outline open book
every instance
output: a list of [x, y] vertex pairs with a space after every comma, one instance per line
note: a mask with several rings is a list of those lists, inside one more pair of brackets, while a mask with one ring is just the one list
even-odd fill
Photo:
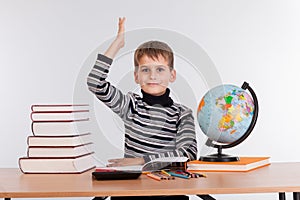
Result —
[[148, 162], [143, 165], [124, 166], [116, 167], [108, 167], [102, 166], [104, 167], [98, 167], [94, 170], [97, 171], [113, 170], [120, 171], [154, 171], [162, 169], [171, 169], [175, 170], [177, 169], [184, 170], [186, 169], [186, 165], [188, 158], [186, 157], [166, 157], [162, 158], [157, 158]]

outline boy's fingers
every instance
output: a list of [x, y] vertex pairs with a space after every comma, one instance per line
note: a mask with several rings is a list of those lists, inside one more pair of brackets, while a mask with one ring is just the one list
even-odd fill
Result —
[[125, 17], [121, 18], [119, 16], [119, 24], [123, 24], [125, 20]]

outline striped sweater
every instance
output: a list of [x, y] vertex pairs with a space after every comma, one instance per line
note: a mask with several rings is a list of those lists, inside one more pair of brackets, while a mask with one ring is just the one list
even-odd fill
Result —
[[118, 89], [112, 85], [106, 80], [112, 61], [113, 60], [99, 53], [95, 64], [88, 76], [87, 81], [88, 87], [91, 92], [123, 120], [125, 127], [125, 136], [124, 157], [143, 157], [146, 162], [161, 157], [185, 156], [192, 160], [196, 159], [197, 155], [197, 146], [194, 121], [192, 110], [182, 105], [172, 101], [171, 105], [163, 106], [157, 104], [151, 105], [147, 104], [142, 97], [137, 94], [130, 92], [124, 94]]

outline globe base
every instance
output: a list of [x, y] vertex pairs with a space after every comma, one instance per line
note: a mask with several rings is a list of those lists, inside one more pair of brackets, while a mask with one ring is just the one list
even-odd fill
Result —
[[199, 160], [201, 161], [212, 162], [230, 162], [239, 161], [239, 157], [235, 156], [232, 156], [224, 154], [211, 154], [213, 155], [201, 156]]

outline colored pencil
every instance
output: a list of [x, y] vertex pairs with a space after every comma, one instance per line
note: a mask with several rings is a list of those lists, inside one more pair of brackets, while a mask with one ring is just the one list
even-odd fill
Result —
[[145, 175], [147, 175], [147, 176], [155, 180], [160, 181], [161, 179], [162, 178], [158, 176], [151, 173]]

